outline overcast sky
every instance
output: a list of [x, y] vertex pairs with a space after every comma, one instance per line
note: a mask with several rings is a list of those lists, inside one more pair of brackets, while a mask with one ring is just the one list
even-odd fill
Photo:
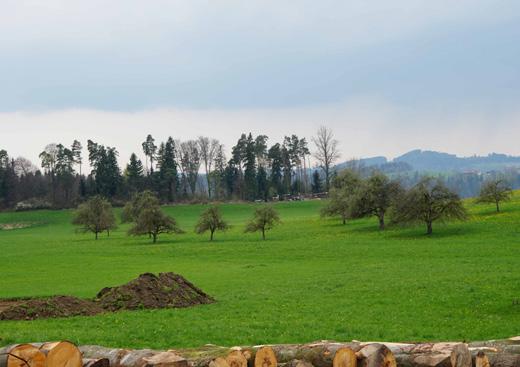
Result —
[[218, 138], [229, 148], [243, 131], [269, 135], [271, 144], [290, 133], [310, 137], [321, 124], [332, 128], [340, 141], [343, 159], [381, 155], [393, 157], [415, 148], [440, 150], [463, 155], [486, 154], [492, 151], [520, 155], [520, 2], [516, 0], [458, 0], [268, 1], [81, 0], [2, 0], [0, 18], [0, 146], [14, 156], [23, 155], [37, 163], [37, 155], [48, 142], [70, 144], [73, 139], [90, 140], [117, 147], [124, 162], [133, 150], [141, 155], [140, 144], [149, 132], [159, 141], [170, 136], [181, 139], [193, 138], [202, 134]]

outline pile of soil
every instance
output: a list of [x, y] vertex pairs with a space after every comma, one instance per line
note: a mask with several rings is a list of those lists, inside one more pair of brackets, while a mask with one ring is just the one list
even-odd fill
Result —
[[86, 316], [95, 315], [105, 311], [100, 305], [91, 301], [69, 296], [52, 296], [54, 297], [11, 300], [0, 300], [0, 320], [32, 320], [40, 318], [46, 318], [78, 316], [82, 315]]
[[170, 273], [161, 273], [157, 276], [151, 273], [146, 273], [124, 285], [116, 287], [102, 289], [97, 295], [96, 300], [105, 310], [114, 311], [123, 309], [130, 310], [138, 309], [169, 308], [178, 308], [213, 303], [215, 300], [181, 276], [177, 274], [169, 272]]
[[179, 308], [212, 303], [216, 301], [182, 276], [171, 272], [157, 275], [146, 273], [124, 285], [108, 288], [104, 288], [99, 292], [94, 300], [89, 300], [68, 296], [56, 296], [45, 298], [13, 299], [0, 300], [0, 320], [32, 320], [40, 318], [48, 318], [78, 316], [90, 316], [105, 312], [111, 312], [122, 310], [169, 308]]

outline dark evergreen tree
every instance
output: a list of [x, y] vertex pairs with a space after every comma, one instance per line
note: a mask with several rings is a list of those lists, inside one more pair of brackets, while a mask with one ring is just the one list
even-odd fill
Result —
[[244, 164], [245, 169], [244, 172], [244, 176], [245, 194], [244, 199], [252, 201], [256, 199], [257, 193], [256, 165], [255, 142], [253, 138], [251, 133], [247, 136], [247, 141], [245, 149]]
[[144, 172], [142, 162], [138, 158], [135, 153], [131, 153], [130, 160], [126, 167], [125, 172], [125, 177], [128, 188], [130, 193], [134, 193], [141, 190], [143, 187]]
[[162, 143], [159, 151], [158, 162], [159, 170], [160, 190], [161, 196], [165, 198], [168, 202], [172, 202], [175, 200], [179, 184], [178, 179], [177, 166], [175, 154], [175, 144], [172, 138], [170, 136], [166, 143]]
[[312, 192], [315, 193], [321, 193], [323, 190], [323, 182], [319, 173], [318, 170], [314, 170], [312, 176]]
[[281, 144], [277, 143], [271, 147], [268, 152], [268, 157], [270, 165], [270, 184], [272, 188], [277, 195], [281, 195], [283, 192], [283, 185], [282, 181], [283, 173], [282, 175], [283, 163]]

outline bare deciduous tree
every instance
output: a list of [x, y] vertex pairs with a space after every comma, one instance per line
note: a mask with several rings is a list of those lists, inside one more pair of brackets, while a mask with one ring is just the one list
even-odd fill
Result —
[[17, 157], [14, 161], [14, 170], [16, 175], [19, 176], [26, 175], [30, 173], [33, 173], [37, 171], [37, 167], [28, 159], [24, 157]]
[[200, 158], [204, 164], [205, 171], [206, 177], [208, 194], [208, 198], [212, 198], [211, 187], [211, 181], [210, 183], [211, 174], [214, 163], [220, 144], [218, 140], [202, 136], [199, 136], [198, 141], [197, 139], [199, 150]]
[[182, 173], [187, 181], [189, 187], [192, 195], [196, 194], [195, 193], [198, 178], [198, 174], [200, 167], [200, 154], [199, 149], [198, 142], [194, 140], [190, 140], [183, 142], [181, 142], [179, 148], [180, 156], [179, 156]]
[[326, 190], [328, 191], [330, 187], [330, 180], [331, 168], [335, 161], [340, 157], [340, 153], [338, 149], [338, 141], [334, 137], [332, 130], [322, 125], [318, 130], [316, 136], [312, 137], [312, 142], [316, 145], [316, 150], [313, 155], [317, 159], [319, 166], [323, 169], [325, 176]]

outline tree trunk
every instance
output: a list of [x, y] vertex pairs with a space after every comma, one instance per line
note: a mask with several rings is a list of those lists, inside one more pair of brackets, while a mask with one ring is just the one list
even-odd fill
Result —
[[385, 228], [384, 214], [379, 214], [378, 218], [379, 220], [379, 228], [380, 230], [384, 230]]
[[95, 239], [98, 240], [98, 231], [95, 231]]
[[427, 227], [427, 235], [431, 235], [432, 233], [432, 223], [431, 221], [427, 221], [426, 223]]
[[214, 235], [214, 231], [216, 231], [212, 229], [211, 231], [210, 240], [211, 241], [213, 241]]
[[262, 228], [262, 237], [264, 241], [265, 239], [265, 228]]
[[496, 211], [499, 212], [500, 212], [499, 203], [498, 199], [497, 201], [496, 199]]
[[344, 216], [342, 216], [342, 224], [345, 225], [346, 223], [346, 217]]
[[157, 233], [153, 233], [152, 235], [153, 237], [153, 242], [155, 245], [157, 238]]

